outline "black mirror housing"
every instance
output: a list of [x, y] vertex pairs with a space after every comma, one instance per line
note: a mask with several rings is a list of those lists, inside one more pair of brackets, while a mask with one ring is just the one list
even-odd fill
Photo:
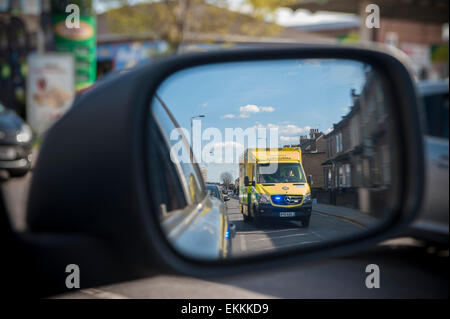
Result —
[[[54, 256], [63, 264], [71, 264], [77, 252], [91, 263], [107, 269], [116, 262], [124, 262], [123, 268], [113, 275], [106, 272], [97, 272], [96, 282], [86, 279], [83, 284], [84, 288], [124, 280], [142, 278], [156, 273], [173, 272], [202, 277], [239, 273], [273, 268], [283, 264], [340, 254], [352, 253], [398, 233], [416, 217], [423, 196], [424, 168], [422, 133], [417, 96], [413, 80], [406, 66], [390, 53], [365, 48], [323, 45], [258, 49], [235, 50], [183, 55], [154, 62], [110, 79], [79, 98], [69, 112], [49, 130], [40, 151], [30, 188], [27, 211], [28, 228], [36, 237], [40, 234], [59, 236], [70, 234], [97, 241], [109, 247], [112, 255], [104, 256], [96, 252], [82, 255], [82, 249], [62, 249], [60, 256]], [[395, 107], [391, 118], [398, 130], [394, 132], [400, 149], [396, 150], [396, 162], [401, 164], [396, 171], [389, 220], [370, 232], [362, 232], [360, 237], [299, 251], [278, 252], [269, 256], [247, 257], [238, 260], [223, 260], [215, 262], [203, 262], [182, 257], [170, 244], [161, 230], [158, 214], [153, 205], [155, 196], [148, 178], [157, 173], [154, 154], [157, 146], [151, 138], [156, 130], [156, 124], [149, 106], [156, 91], [163, 80], [175, 72], [191, 67], [215, 63], [280, 59], [321, 58], [357, 60], [377, 67], [389, 83]], [[243, 181], [245, 186], [256, 185], [246, 176]], [[104, 142], [114, 140], [114, 145]], [[73, 163], [69, 170], [66, 163]], [[68, 153], [67, 144], [72, 149]]]

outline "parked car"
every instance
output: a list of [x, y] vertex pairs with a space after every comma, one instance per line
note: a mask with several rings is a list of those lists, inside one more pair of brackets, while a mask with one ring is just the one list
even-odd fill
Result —
[[9, 172], [10, 176], [23, 176], [31, 169], [31, 154], [33, 138], [33, 134], [29, 125], [23, 121], [21, 117], [12, 110], [6, 108], [0, 103], [0, 170], [4, 170]]
[[218, 186], [214, 184], [211, 184], [207, 183], [206, 186], [207, 190], [209, 191], [211, 196], [216, 198], [223, 202], [228, 201], [230, 200], [229, 196], [225, 195], [222, 195]]
[[424, 140], [425, 152], [426, 188], [423, 207], [418, 218], [411, 226], [411, 234], [415, 237], [429, 241], [446, 244], [448, 244], [449, 232], [449, 118], [449, 81], [434, 81], [432, 82], [422, 82], [418, 83], [418, 90], [422, 100], [424, 113], [423, 113], [425, 124]]

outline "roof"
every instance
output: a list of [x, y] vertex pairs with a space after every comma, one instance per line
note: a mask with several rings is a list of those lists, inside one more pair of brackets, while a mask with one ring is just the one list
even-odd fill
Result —
[[285, 147], [283, 148], [258, 148], [248, 149], [243, 153], [244, 157], [247, 161], [256, 162], [284, 162], [301, 161], [301, 153], [302, 153], [300, 148], [292, 147]]
[[335, 134], [337, 130], [339, 130], [345, 126], [352, 117], [356, 114], [360, 107], [359, 104], [359, 99], [358, 99], [355, 104], [356, 105], [352, 106], [350, 112], [342, 117], [341, 121], [340, 121], [337, 123], [333, 124], [333, 130], [324, 136], [325, 138], [329, 138], [331, 135]]
[[349, 162], [351, 159], [350, 153], [351, 155], [353, 152], [353, 150], [348, 150], [348, 151], [341, 153], [337, 154], [335, 157], [327, 159], [325, 162], [321, 163], [322, 166], [331, 165], [334, 163], [338, 162], [343, 163]]
[[[381, 9], [381, 14], [383, 18], [399, 19], [417, 21], [421, 22], [444, 23], [449, 22], [449, 0], [429, 0], [425, 1], [403, 0], [378, 0], [375, 2]], [[297, 0], [296, 3], [289, 6], [292, 10], [302, 9], [306, 9], [312, 12], [323, 11], [330, 11], [335, 12], [359, 14], [361, 1], [349, 0]]]
[[292, 28], [299, 30], [306, 31], [314, 31], [312, 32], [320, 31], [335, 30], [346, 29], [359, 28], [360, 24], [360, 19], [356, 17], [354, 19], [347, 21], [330, 22], [318, 23], [302, 25], [294, 26], [289, 27]]

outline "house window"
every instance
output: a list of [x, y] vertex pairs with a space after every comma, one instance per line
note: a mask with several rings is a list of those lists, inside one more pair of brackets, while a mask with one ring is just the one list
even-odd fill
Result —
[[338, 171], [337, 181], [338, 187], [343, 187], [341, 188], [347, 187], [351, 187], [351, 165], [349, 164], [344, 164], [341, 166], [339, 166]]
[[359, 161], [356, 165], [356, 184], [355, 186], [361, 187], [363, 182], [362, 177], [363, 173], [362, 172], [362, 166], [360, 162]]
[[346, 164], [344, 165], [345, 177], [345, 183], [346, 187], [351, 187], [351, 166], [350, 164]]
[[344, 170], [344, 166], [340, 166], [338, 172], [338, 186], [341, 187], [345, 187], [345, 181]]
[[342, 134], [341, 132], [339, 133], [335, 136], [336, 146], [336, 153], [342, 152], [343, 147], [342, 146]]
[[332, 179], [332, 170], [329, 168], [324, 168], [324, 182], [325, 188], [332, 188], [333, 184]]

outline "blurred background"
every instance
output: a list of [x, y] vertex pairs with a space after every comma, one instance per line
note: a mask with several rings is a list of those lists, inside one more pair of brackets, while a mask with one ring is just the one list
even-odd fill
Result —
[[[13, 175], [23, 176], [33, 166], [46, 130], [70, 108], [76, 98], [110, 76], [174, 54], [279, 45], [295, 45], [303, 43], [353, 44], [371, 42], [386, 46], [406, 56], [418, 81], [448, 81], [449, 2], [445, 0], [376, 0], [377, 10], [369, 10], [372, 1], [360, 0], [101, 0], [0, 0], [0, 179], [6, 180]], [[21, 179], [8, 181], [2, 185], [16, 228], [25, 229], [24, 216], [29, 175]], [[294, 136], [290, 144], [303, 145], [313, 141], [323, 133], [313, 127], [308, 135]], [[201, 167], [204, 179], [208, 180], [207, 168]], [[445, 139], [448, 147], [448, 120]], [[367, 22], [377, 26], [368, 29]], [[429, 126], [437, 125], [438, 117]]]
[[[27, 119], [27, 77], [30, 71], [27, 61], [29, 55], [34, 53], [69, 52], [74, 58], [74, 88], [68, 87], [68, 94], [73, 94], [91, 85], [107, 75], [169, 55], [197, 51], [303, 43], [329, 43], [346, 44], [367, 41], [381, 43], [397, 48], [407, 54], [419, 80], [448, 79], [448, 1], [442, 0], [380, 0], [376, 2], [380, 9], [380, 28], [365, 28], [366, 8], [372, 1], [362, 0], [209, 0], [186, 0], [170, 1], [128, 0], [0, 0], [0, 101], [7, 108], [14, 110], [23, 118]], [[72, 11], [66, 12], [68, 4], [77, 4], [80, 10], [80, 28], [69, 29], [61, 24]]]

